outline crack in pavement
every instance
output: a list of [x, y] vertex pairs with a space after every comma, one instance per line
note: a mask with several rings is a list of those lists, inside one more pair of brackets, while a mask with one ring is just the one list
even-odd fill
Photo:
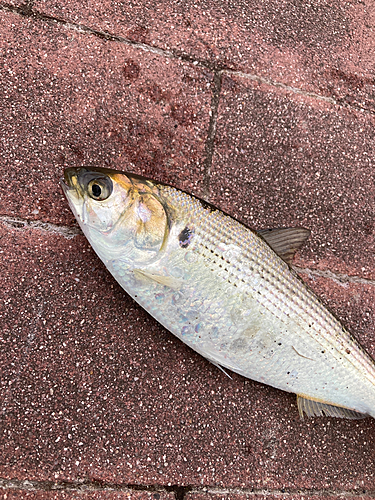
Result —
[[342, 273], [334, 273], [329, 270], [324, 270], [305, 268], [301, 268], [297, 266], [292, 266], [295, 271], [301, 274], [304, 274], [308, 276], [316, 276], [325, 278], [330, 279], [338, 283], [339, 285], [344, 286], [348, 283], [357, 283], [367, 285], [375, 286], [375, 280], [364, 278], [357, 276], [352, 276]]

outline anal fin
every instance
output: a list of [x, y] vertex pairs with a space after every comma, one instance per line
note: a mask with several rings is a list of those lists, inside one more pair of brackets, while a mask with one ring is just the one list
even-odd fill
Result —
[[362, 419], [367, 417], [368, 415], [349, 409], [320, 402], [311, 400], [306, 398], [302, 396], [297, 395], [297, 404], [299, 412], [301, 419], [303, 419], [305, 413], [307, 417], [321, 416], [325, 416], [341, 418], [354, 419]]

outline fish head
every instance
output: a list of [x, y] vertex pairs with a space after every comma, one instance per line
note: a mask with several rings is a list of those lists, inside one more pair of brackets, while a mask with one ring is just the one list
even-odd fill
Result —
[[99, 256], [104, 259], [122, 258], [130, 261], [145, 262], [153, 258], [161, 249], [167, 235], [168, 225], [168, 218], [165, 209], [158, 196], [158, 188], [154, 182], [135, 175], [104, 168], [84, 167], [68, 168], [64, 171], [64, 177], [60, 182], [71, 209], [84, 233]]

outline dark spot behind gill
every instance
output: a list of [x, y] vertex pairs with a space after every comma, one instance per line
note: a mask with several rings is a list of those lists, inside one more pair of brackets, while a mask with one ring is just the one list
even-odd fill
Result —
[[179, 235], [179, 245], [183, 248], [187, 248], [190, 244], [194, 235], [194, 229], [192, 228], [185, 227], [181, 232]]

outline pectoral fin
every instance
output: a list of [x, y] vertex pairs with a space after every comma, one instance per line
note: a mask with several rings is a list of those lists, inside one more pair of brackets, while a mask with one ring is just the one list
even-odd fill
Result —
[[367, 414], [363, 414], [350, 409], [344, 408], [337, 406], [331, 405], [321, 402], [310, 400], [302, 396], [297, 395], [297, 404], [299, 412], [301, 419], [303, 419], [305, 413], [307, 417], [321, 416], [325, 416], [341, 418], [354, 419], [359, 419], [366, 418]]
[[261, 236], [267, 243], [283, 260], [289, 264], [291, 264], [295, 253], [304, 243], [308, 238], [310, 234], [309, 230], [302, 228], [277, 228], [275, 229], [266, 229], [257, 231], [257, 234]]
[[142, 280], [150, 280], [173, 289], [177, 290], [181, 288], [182, 284], [182, 280], [174, 277], [160, 274], [153, 273], [146, 270], [136, 268], [132, 270], [136, 278]]

